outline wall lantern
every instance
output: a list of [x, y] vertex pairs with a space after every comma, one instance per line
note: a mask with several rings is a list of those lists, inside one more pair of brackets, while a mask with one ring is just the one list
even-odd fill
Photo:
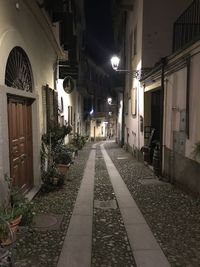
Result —
[[112, 103], [112, 98], [110, 96], [107, 100], [108, 104], [111, 105]]
[[111, 65], [114, 70], [118, 72], [124, 72], [132, 75], [134, 77], [132, 78], [137, 78], [139, 79], [141, 71], [139, 70], [124, 70], [118, 69], [120, 61], [120, 58], [117, 56], [113, 56], [110, 61], [111, 61]]
[[91, 115], [93, 115], [94, 111], [93, 107], [89, 113]]

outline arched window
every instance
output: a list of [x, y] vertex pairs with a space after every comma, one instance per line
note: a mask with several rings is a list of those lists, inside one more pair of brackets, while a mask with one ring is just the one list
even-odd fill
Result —
[[11, 51], [8, 58], [6, 68], [5, 80], [5, 84], [10, 87], [13, 87], [28, 92], [32, 92], [33, 83], [32, 82], [32, 75], [31, 66], [28, 58], [26, 54], [23, 49], [19, 47], [14, 47]]

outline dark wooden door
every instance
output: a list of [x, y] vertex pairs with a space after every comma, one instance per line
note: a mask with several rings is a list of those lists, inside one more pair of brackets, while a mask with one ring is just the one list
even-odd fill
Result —
[[21, 187], [25, 185], [26, 188], [30, 188], [33, 184], [33, 166], [32, 143], [32, 121], [31, 104], [32, 102], [28, 99], [9, 96], [8, 99], [8, 115], [9, 137], [10, 159], [10, 173], [13, 180], [13, 184]]
[[162, 125], [161, 121], [160, 120], [161, 109], [160, 100], [161, 94], [161, 90], [156, 90], [158, 91], [152, 92], [151, 99], [151, 125], [155, 130], [154, 136], [154, 140], [156, 139], [158, 142], [160, 139], [160, 132]]

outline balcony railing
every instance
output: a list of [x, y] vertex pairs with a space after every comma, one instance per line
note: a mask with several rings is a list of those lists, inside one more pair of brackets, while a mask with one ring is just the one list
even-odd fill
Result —
[[184, 47], [184, 46], [197, 40], [200, 39], [200, 0], [194, 0], [191, 4], [177, 20], [174, 24], [173, 39], [173, 52], [179, 49]]

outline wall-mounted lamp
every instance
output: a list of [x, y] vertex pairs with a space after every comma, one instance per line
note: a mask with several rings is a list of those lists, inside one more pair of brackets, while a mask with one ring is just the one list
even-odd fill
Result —
[[117, 56], [113, 56], [110, 61], [111, 61], [111, 65], [114, 70], [118, 72], [125, 72], [129, 74], [133, 75], [133, 78], [138, 78], [139, 80], [140, 74], [141, 71], [139, 70], [124, 70], [118, 69], [120, 61], [120, 58]]
[[112, 98], [110, 96], [107, 100], [108, 104], [111, 105], [112, 103]]
[[93, 107], [89, 113], [91, 116], [94, 112], [94, 110]]

